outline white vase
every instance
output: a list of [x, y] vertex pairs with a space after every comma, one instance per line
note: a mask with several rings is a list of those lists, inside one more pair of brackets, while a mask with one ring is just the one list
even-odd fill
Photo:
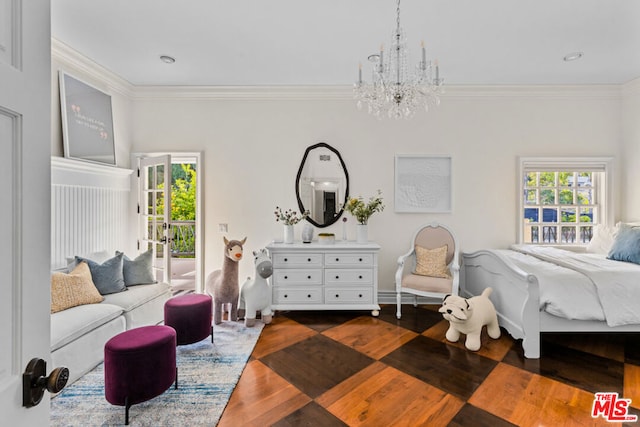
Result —
[[284, 225], [284, 240], [283, 240], [285, 244], [292, 244], [294, 241], [294, 226], [292, 225]]
[[368, 243], [368, 225], [366, 224], [357, 224], [356, 227], [356, 242], [360, 244], [364, 244]]

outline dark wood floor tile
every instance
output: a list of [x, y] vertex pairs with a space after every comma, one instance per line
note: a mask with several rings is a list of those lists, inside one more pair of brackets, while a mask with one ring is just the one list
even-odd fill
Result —
[[381, 362], [385, 363], [451, 394], [465, 400], [469, 398], [495, 366], [497, 362], [474, 353], [422, 336], [418, 336], [382, 359]]
[[417, 333], [421, 333], [439, 322], [443, 319], [441, 314], [427, 306], [421, 306], [415, 307], [410, 304], [402, 304], [402, 314], [401, 319], [397, 319], [396, 314], [396, 305], [382, 305], [379, 318], [393, 324], [410, 330]]
[[373, 359], [347, 346], [321, 335], [317, 335], [261, 358], [262, 362], [306, 394], [314, 398], [331, 388], [342, 381], [373, 363]]
[[489, 413], [470, 404], [466, 404], [457, 414], [447, 427], [467, 427], [471, 426], [478, 427], [510, 427], [515, 425], [501, 418]]
[[365, 311], [343, 311], [337, 310], [335, 311], [288, 311], [278, 312], [280, 313], [288, 318], [306, 326], [318, 332], [321, 332], [328, 329], [358, 317], [363, 316], [370, 315], [370, 313]]
[[640, 366], [640, 334], [636, 333], [631, 333], [629, 334], [625, 334], [625, 362], [633, 364]]
[[544, 341], [542, 346], [540, 359], [525, 359], [520, 346], [514, 346], [502, 361], [511, 365], [582, 389], [593, 393], [604, 391], [618, 392], [622, 396], [623, 387], [624, 364], [618, 361], [566, 347], [551, 341]]
[[314, 402], [310, 402], [310, 403], [291, 414], [273, 425], [275, 427], [302, 427], [306, 426], [311, 427], [341, 427], [348, 426], [321, 406]]
[[638, 427], [638, 426], [640, 422], [640, 409], [634, 408], [635, 407], [630, 407], [628, 411], [628, 415], [634, 415], [637, 417], [638, 421], [627, 423], [623, 423], [622, 426], [625, 427]]

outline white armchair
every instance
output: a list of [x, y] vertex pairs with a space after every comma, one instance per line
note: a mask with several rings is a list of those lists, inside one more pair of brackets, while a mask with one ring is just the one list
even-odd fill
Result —
[[414, 233], [409, 251], [398, 258], [398, 266], [395, 277], [395, 282], [397, 298], [397, 318], [401, 319], [401, 307], [402, 293], [409, 293], [414, 295], [414, 306], [417, 306], [418, 296], [443, 299], [447, 294], [459, 295], [459, 268], [457, 241], [451, 230], [447, 227], [438, 223], [431, 223], [421, 227]]

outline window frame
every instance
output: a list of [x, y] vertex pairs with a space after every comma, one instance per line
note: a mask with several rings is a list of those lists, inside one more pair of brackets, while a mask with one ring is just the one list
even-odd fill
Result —
[[[597, 209], [594, 214], [599, 219], [593, 225], [602, 224], [609, 226], [613, 226], [615, 204], [614, 195], [614, 168], [613, 157], [518, 157], [517, 198], [518, 204], [516, 224], [517, 230], [517, 243], [525, 243], [525, 235], [524, 210], [527, 206], [524, 202], [524, 195], [525, 187], [524, 182], [525, 174], [531, 172], [569, 172], [573, 171], [588, 172], [602, 172], [602, 177], [595, 180], [594, 185]], [[584, 247], [586, 243], [575, 242], [567, 244], [558, 243], [546, 243], [532, 243], [538, 245], [560, 246], [565, 248], [573, 246]]]

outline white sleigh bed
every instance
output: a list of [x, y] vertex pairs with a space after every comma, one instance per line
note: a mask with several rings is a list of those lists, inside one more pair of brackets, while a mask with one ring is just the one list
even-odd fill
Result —
[[466, 297], [479, 295], [485, 287], [493, 287], [491, 298], [498, 313], [499, 322], [515, 339], [521, 339], [525, 358], [540, 358], [540, 332], [640, 332], [640, 265], [606, 259], [606, 254], [578, 253], [547, 247], [514, 245], [508, 250], [484, 250], [462, 254], [462, 264], [460, 280], [460, 295]]

